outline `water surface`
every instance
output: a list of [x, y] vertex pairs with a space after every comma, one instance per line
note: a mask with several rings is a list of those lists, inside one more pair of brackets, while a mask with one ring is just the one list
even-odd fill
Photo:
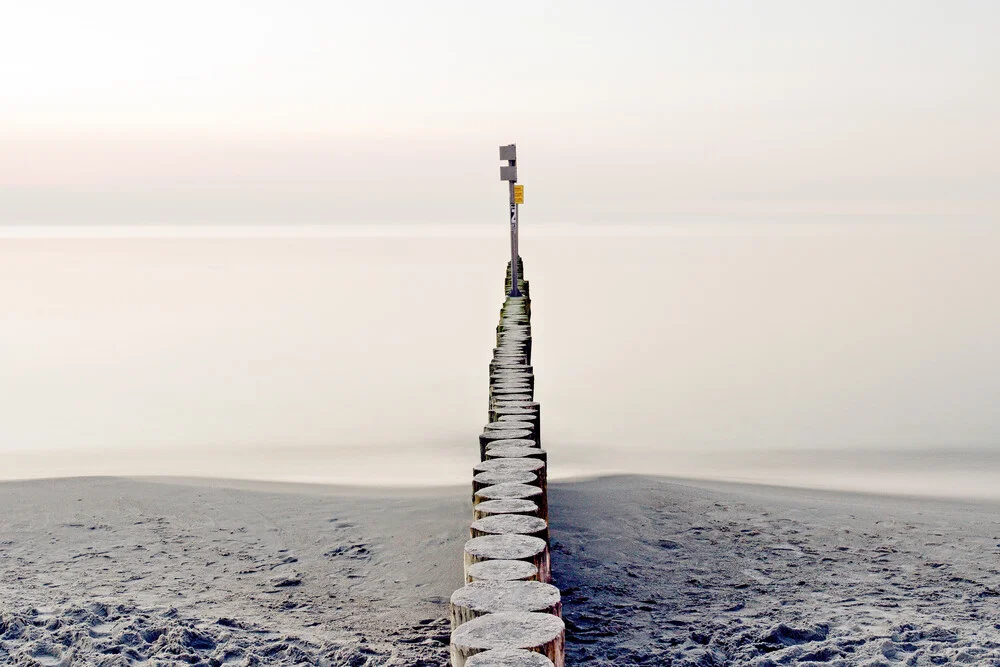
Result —
[[[0, 445], [2, 478], [84, 474], [183, 474], [377, 484], [457, 484], [465, 481], [486, 412], [486, 375], [506, 259], [505, 225], [386, 225], [316, 227], [0, 228]], [[607, 226], [524, 225], [521, 247], [532, 286], [537, 386], [555, 475], [635, 472], [949, 495], [990, 495], [995, 490], [1000, 428], [995, 409], [1000, 383], [1000, 238], [997, 225], [959, 221], [875, 223], [733, 223]]]

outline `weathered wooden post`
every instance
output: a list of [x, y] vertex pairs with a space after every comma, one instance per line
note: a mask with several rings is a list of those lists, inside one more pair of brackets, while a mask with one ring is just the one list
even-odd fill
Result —
[[491, 500], [514, 499], [525, 499], [537, 503], [542, 495], [542, 489], [536, 485], [513, 482], [505, 482], [481, 488], [474, 493], [473, 502], [474, 506], [481, 502]]
[[489, 516], [474, 521], [470, 527], [471, 537], [480, 537], [488, 535], [518, 534], [538, 537], [548, 542], [549, 538], [548, 524], [544, 519], [520, 514], [512, 514], [508, 513]]
[[466, 667], [469, 658], [479, 653], [494, 649], [523, 649], [542, 654], [557, 667], [564, 667], [565, 625], [560, 617], [550, 614], [535, 612], [501, 612], [485, 615], [463, 624], [453, 631], [451, 637], [451, 654], [453, 667]]
[[499, 440], [518, 439], [527, 439], [532, 435], [532, 431], [528, 429], [512, 429], [514, 430], [486, 431], [479, 435], [481, 460], [485, 460], [488, 443]]
[[466, 542], [464, 550], [465, 571], [466, 581], [469, 581], [469, 567], [477, 562], [493, 560], [519, 560], [531, 563], [538, 568], [539, 579], [547, 584], [550, 580], [550, 557], [547, 543], [540, 538], [516, 534], [503, 534], [501, 535], [489, 535], [470, 539]]
[[536, 581], [482, 581], [471, 583], [453, 593], [450, 600], [452, 629], [483, 615], [502, 612], [536, 612], [561, 616], [561, 599], [560, 592], [555, 586]]
[[486, 461], [505, 458], [535, 458], [547, 463], [547, 451], [536, 447], [530, 447], [514, 445], [503, 445], [490, 448], [486, 451], [485, 456]]

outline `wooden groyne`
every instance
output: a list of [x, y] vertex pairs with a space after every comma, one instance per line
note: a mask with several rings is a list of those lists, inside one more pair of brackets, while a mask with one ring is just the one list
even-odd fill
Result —
[[478, 439], [480, 461], [472, 471], [472, 518], [463, 557], [466, 584], [450, 597], [452, 667], [564, 667], [565, 627], [561, 617], [561, 595], [551, 583], [547, 488], [547, 454], [541, 446], [541, 410], [534, 398], [534, 377], [531, 362], [531, 304], [528, 280], [524, 280], [523, 262], [518, 258], [514, 273], [518, 289], [512, 290], [512, 265], [508, 262], [504, 293], [519, 292], [520, 296], [507, 296], [501, 308], [493, 356], [490, 362], [487, 421]]

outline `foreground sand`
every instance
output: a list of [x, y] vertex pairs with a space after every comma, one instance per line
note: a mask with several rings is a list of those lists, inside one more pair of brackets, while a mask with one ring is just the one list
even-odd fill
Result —
[[560, 540], [552, 559], [564, 597], [574, 664], [614, 665], [865, 665], [1000, 664], [1000, 506], [724, 484], [667, 482], [659, 478], [608, 478], [560, 487], [552, 496], [552, 523]]
[[[26, 665], [239, 664], [414, 665], [445, 665], [448, 656], [447, 597], [461, 582], [460, 552], [470, 508], [464, 488], [390, 492], [332, 487], [210, 481], [85, 478], [0, 483], [0, 664]], [[612, 478], [550, 485], [554, 571], [564, 596], [569, 665], [863, 665], [1000, 664], [1000, 507], [635, 477]]]

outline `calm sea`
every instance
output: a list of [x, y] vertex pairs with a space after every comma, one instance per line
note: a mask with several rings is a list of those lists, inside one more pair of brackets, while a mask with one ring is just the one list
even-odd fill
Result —
[[[306, 227], [0, 227], [0, 478], [104, 474], [174, 474], [391, 485], [465, 484], [486, 410], [486, 376], [508, 250], [503, 225], [349, 225]], [[553, 477], [633, 472], [926, 495], [1000, 497], [1000, 224], [954, 222], [712, 223], [647, 225], [524, 225], [521, 247], [533, 296], [536, 384]]]

